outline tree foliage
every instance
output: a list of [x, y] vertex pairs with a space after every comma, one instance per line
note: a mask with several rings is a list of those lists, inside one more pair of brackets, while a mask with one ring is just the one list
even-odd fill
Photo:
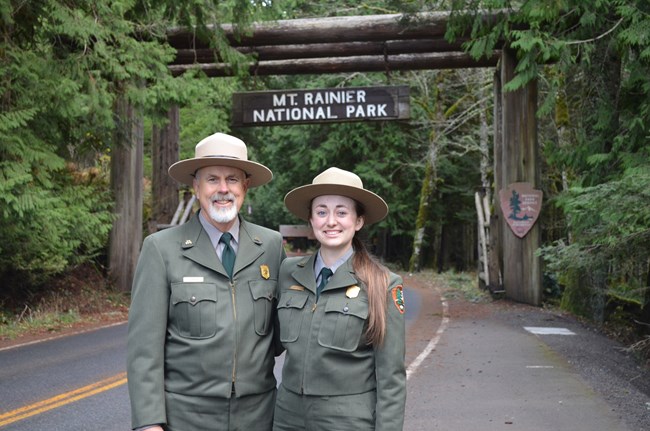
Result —
[[[40, 285], [49, 277], [103, 253], [113, 217], [111, 212], [112, 200], [104, 172], [113, 134], [118, 124], [114, 116], [114, 102], [119, 95], [154, 116], [173, 103], [180, 103], [204, 93], [199, 80], [173, 79], [166, 66], [175, 54], [165, 41], [165, 32], [173, 25], [192, 25], [216, 48], [225, 46], [224, 37], [204, 30], [224, 18], [240, 23], [254, 18], [261, 7], [259, 3], [242, 0], [203, 2], [178, 2], [165, 0], [77, 1], [40, 0], [31, 2], [3, 1], [0, 6], [0, 132], [3, 136], [0, 145], [0, 240], [0, 277], [7, 289], [22, 284]], [[225, 48], [222, 55], [235, 65], [239, 57]]]
[[[565, 235], [542, 249], [548, 265], [566, 284], [566, 306], [602, 320], [605, 300], [594, 300], [615, 291], [649, 304], [648, 230], [650, 226], [648, 217], [647, 170], [650, 165], [648, 150], [650, 40], [650, 7], [646, 1], [633, 0], [565, 1], [453, 1], [454, 15], [457, 20], [448, 33], [449, 38], [459, 37], [464, 28], [459, 24], [470, 22], [472, 39], [466, 46], [474, 56], [484, 55], [499, 43], [504, 43], [516, 50], [519, 61], [516, 78], [505, 85], [506, 90], [520, 87], [532, 79], [539, 79], [546, 94], [539, 110], [547, 174], [544, 182], [550, 191], [551, 200], [565, 215]], [[496, 24], [475, 19], [480, 8], [502, 13]], [[554, 172], [560, 172], [565, 179], [564, 184], [554, 185]], [[561, 127], [564, 141], [558, 146], [558, 136]], [[548, 116], [555, 111], [556, 118]]]
[[[567, 303], [589, 296], [581, 312], [597, 316], [609, 291], [621, 292], [635, 299], [648, 301], [648, 189], [650, 102], [650, 6], [643, 0], [553, 0], [339, 1], [162, 0], [24, 1], [0, 1], [0, 195], [0, 277], [4, 283], [15, 279], [43, 284], [48, 276], [103, 254], [112, 217], [106, 169], [115, 128], [114, 101], [122, 95], [146, 114], [149, 124], [161, 121], [170, 105], [181, 105], [181, 158], [192, 157], [196, 142], [217, 130], [239, 135], [249, 144], [249, 157], [272, 168], [275, 181], [249, 193], [245, 213], [249, 219], [272, 228], [298, 221], [285, 210], [282, 197], [292, 188], [310, 182], [315, 175], [331, 165], [358, 172], [367, 187], [384, 197], [391, 207], [388, 219], [369, 229], [371, 242], [383, 237], [387, 247], [385, 257], [407, 266], [412, 249], [422, 189], [433, 142], [437, 151], [435, 181], [425, 200], [429, 208], [422, 222], [422, 266], [467, 268], [473, 262], [474, 191], [489, 180], [489, 172], [478, 172], [486, 153], [484, 127], [491, 117], [489, 75], [464, 70], [301, 76], [250, 77], [244, 71], [248, 58], [230, 48], [217, 24], [234, 22], [239, 36], [258, 20], [450, 10], [447, 39], [470, 36], [464, 48], [477, 59], [504, 45], [514, 49], [519, 61], [514, 79], [505, 85], [506, 92], [537, 79], [540, 88], [539, 127], [543, 158], [542, 186], [547, 200], [542, 216], [546, 268], [565, 284]], [[231, 95], [234, 91], [381, 85], [406, 84], [411, 88], [412, 119], [408, 122], [368, 122], [233, 130], [229, 124]], [[195, 70], [173, 79], [165, 67], [175, 54], [165, 41], [166, 29], [178, 26], [189, 27], [239, 73], [231, 78], [207, 79]]]

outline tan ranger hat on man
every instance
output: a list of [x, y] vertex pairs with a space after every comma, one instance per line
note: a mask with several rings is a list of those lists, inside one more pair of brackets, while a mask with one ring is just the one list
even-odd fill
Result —
[[250, 181], [248, 187], [257, 187], [270, 182], [273, 177], [271, 170], [259, 163], [248, 160], [246, 144], [241, 140], [233, 136], [222, 133], [216, 133], [203, 139], [196, 145], [194, 158], [179, 161], [170, 166], [168, 172], [173, 179], [187, 185], [191, 186], [197, 170], [207, 166], [225, 166], [238, 168], [245, 172]]

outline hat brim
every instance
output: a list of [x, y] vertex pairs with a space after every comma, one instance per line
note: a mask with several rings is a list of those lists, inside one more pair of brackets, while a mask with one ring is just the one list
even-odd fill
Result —
[[219, 157], [204, 157], [202, 158], [196, 158], [179, 161], [169, 167], [168, 173], [172, 178], [181, 183], [192, 186], [196, 171], [204, 167], [213, 166], [224, 166], [238, 168], [245, 172], [249, 180], [249, 187], [257, 187], [266, 184], [272, 180], [273, 175], [270, 169], [263, 165], [253, 161], [236, 159]]
[[308, 221], [310, 217], [310, 206], [313, 199], [319, 196], [328, 195], [338, 195], [348, 197], [360, 203], [364, 209], [364, 224], [370, 224], [378, 222], [385, 218], [388, 213], [388, 206], [382, 198], [374, 193], [367, 190], [356, 187], [338, 184], [308, 184], [292, 190], [285, 195], [284, 201], [285, 205], [290, 212], [302, 220]]

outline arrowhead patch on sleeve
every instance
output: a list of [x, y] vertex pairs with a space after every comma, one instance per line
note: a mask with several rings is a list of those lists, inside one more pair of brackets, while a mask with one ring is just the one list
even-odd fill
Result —
[[397, 285], [392, 291], [392, 296], [394, 304], [400, 313], [403, 314], [405, 310], [405, 307], [403, 293], [403, 286], [401, 285]]

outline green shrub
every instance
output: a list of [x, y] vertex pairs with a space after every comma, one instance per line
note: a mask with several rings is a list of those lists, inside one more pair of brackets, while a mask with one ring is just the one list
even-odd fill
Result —
[[[96, 257], [105, 247], [113, 218], [111, 211], [112, 200], [105, 182], [94, 179], [88, 180], [78, 172], [69, 167], [55, 172], [45, 181], [37, 181], [30, 175], [31, 181], [7, 183], [0, 185], [0, 199], [3, 209], [0, 215], [0, 275], [7, 295], [15, 289], [43, 285], [53, 276]], [[0, 166], [0, 177], [5, 174]]]

